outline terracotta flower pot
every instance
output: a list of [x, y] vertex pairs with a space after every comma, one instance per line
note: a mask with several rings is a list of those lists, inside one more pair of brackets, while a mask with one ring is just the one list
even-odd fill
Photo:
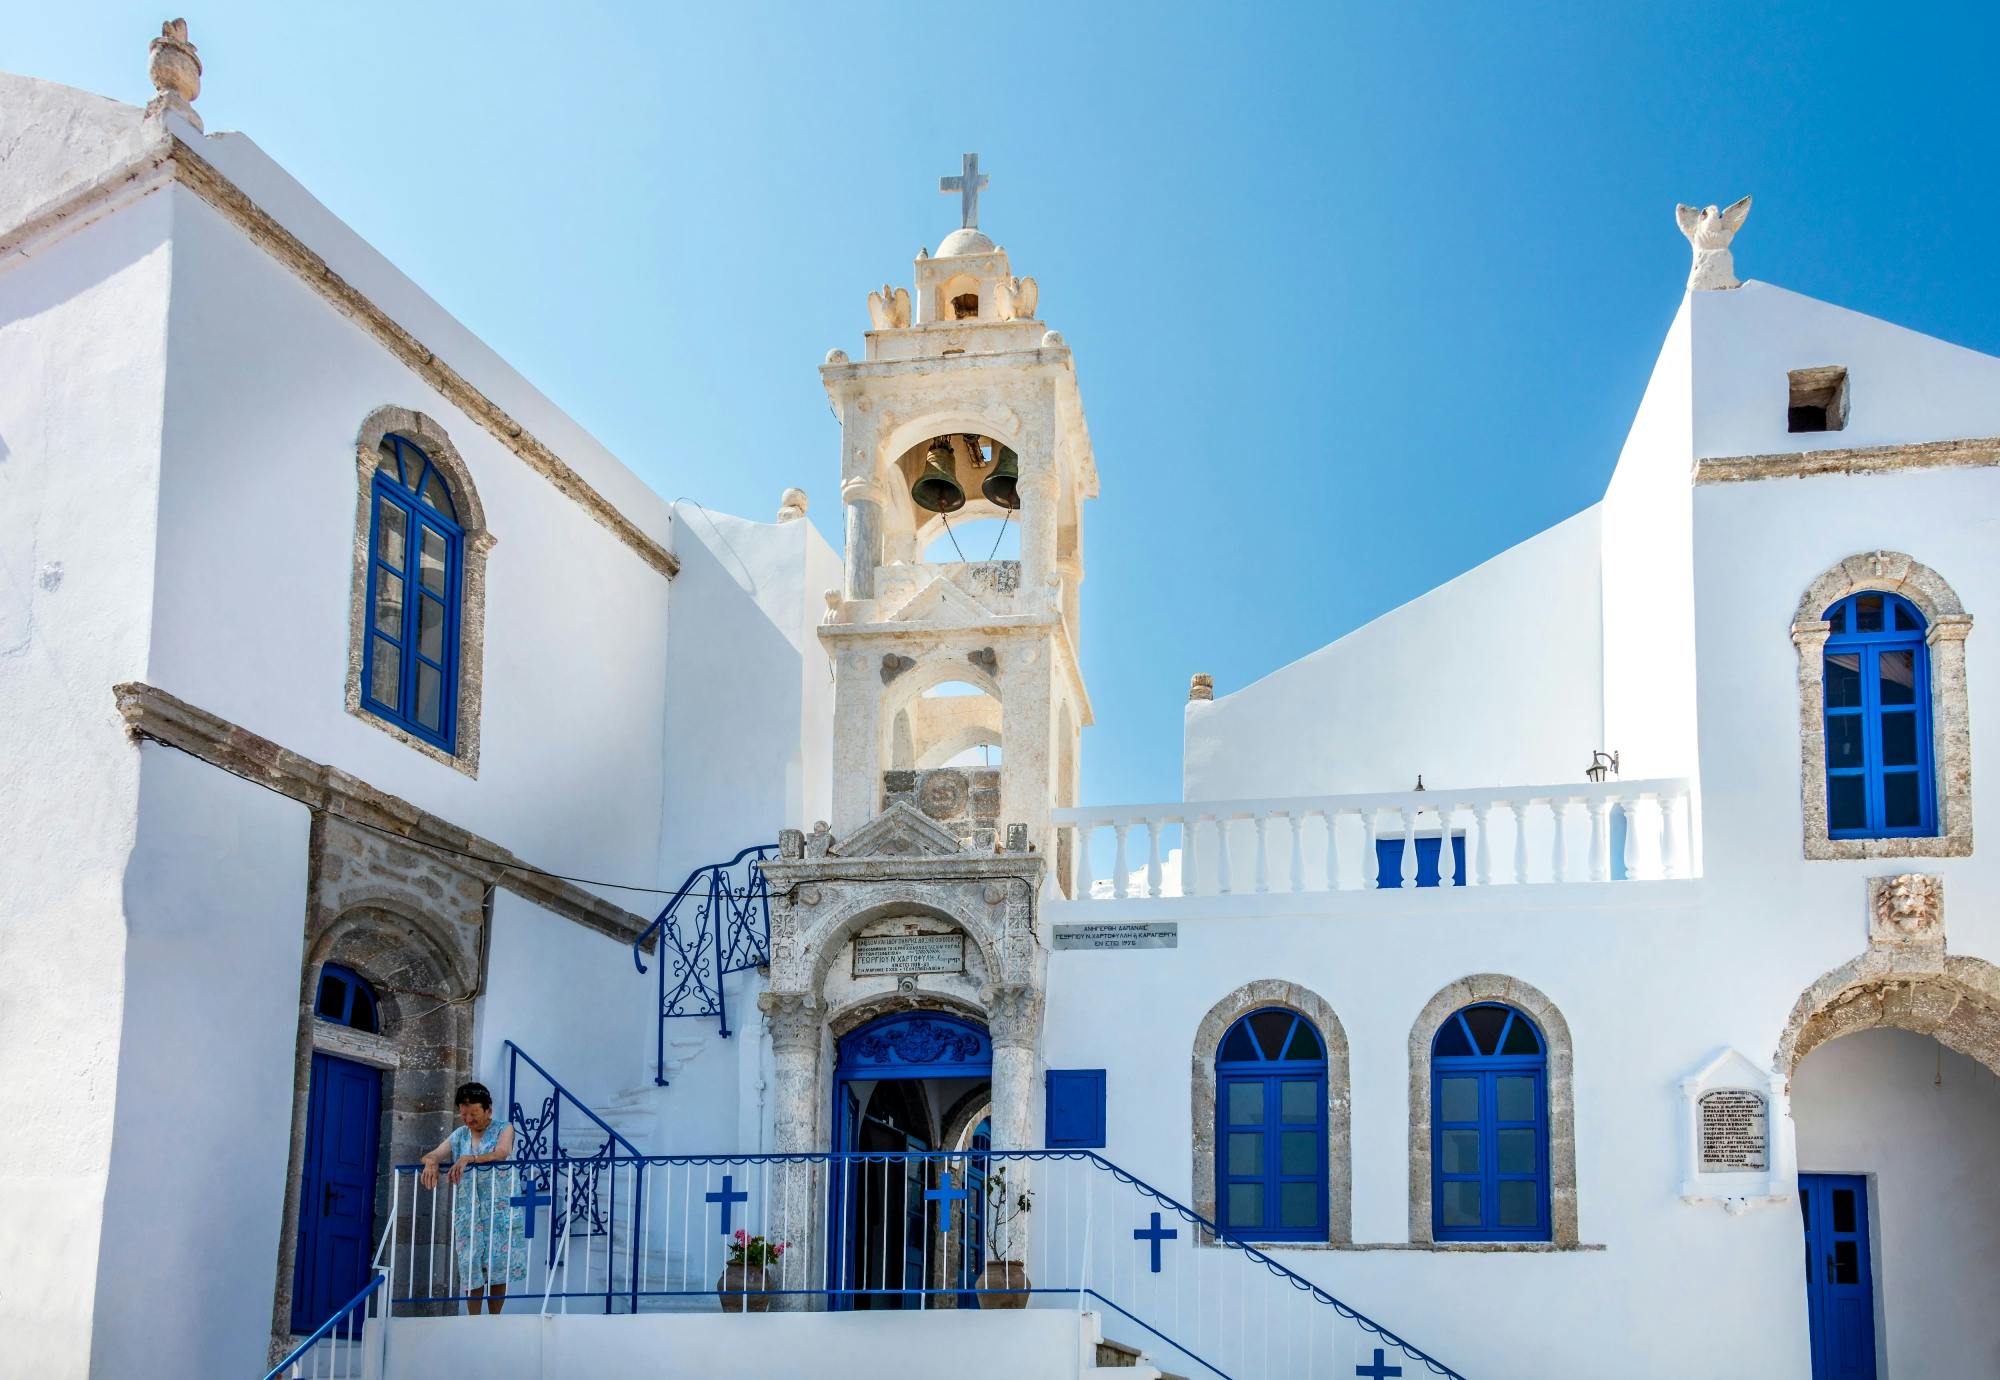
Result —
[[717, 1292], [724, 1312], [765, 1312], [771, 1308], [771, 1295], [766, 1292], [767, 1286], [766, 1267], [760, 1265], [728, 1264], [717, 1283]]
[[979, 1303], [980, 1309], [1021, 1309], [1026, 1307], [1030, 1298], [1030, 1282], [1023, 1262], [1009, 1261], [989, 1261], [981, 1272]]

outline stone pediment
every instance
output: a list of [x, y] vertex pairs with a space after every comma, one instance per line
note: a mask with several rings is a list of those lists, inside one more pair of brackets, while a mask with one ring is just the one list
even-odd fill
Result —
[[962, 852], [962, 843], [955, 834], [907, 804], [898, 801], [851, 835], [837, 842], [830, 850], [833, 856], [848, 859], [888, 856], [935, 856], [954, 855]]
[[948, 578], [936, 577], [890, 617], [892, 622], [979, 622], [993, 618], [996, 614]]

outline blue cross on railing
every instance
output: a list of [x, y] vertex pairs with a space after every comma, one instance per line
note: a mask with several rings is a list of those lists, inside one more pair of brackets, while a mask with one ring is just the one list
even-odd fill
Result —
[[540, 1207], [550, 1204], [553, 1200], [549, 1195], [542, 1193], [531, 1179], [526, 1189], [522, 1192], [511, 1197], [507, 1200], [511, 1206], [527, 1208], [524, 1234], [525, 1238], [530, 1240], [534, 1239], [536, 1213]]
[[953, 1188], [951, 1170], [947, 1168], [940, 1173], [940, 1188], [926, 1190], [924, 1195], [926, 1199], [943, 1203], [941, 1234], [948, 1234], [950, 1227], [951, 1201], [967, 1199], [970, 1195], [966, 1188]]
[[722, 1188], [720, 1192], [710, 1192], [704, 1195], [707, 1202], [721, 1204], [721, 1234], [726, 1236], [731, 1233], [731, 1221], [732, 1205], [737, 1202], [747, 1202], [749, 1198], [748, 1192], [738, 1192], [733, 1190], [733, 1176], [725, 1174], [722, 1179]]
[[1161, 1254], [1161, 1244], [1164, 1239], [1177, 1239], [1178, 1233], [1177, 1229], [1163, 1228], [1161, 1224], [1161, 1214], [1156, 1211], [1151, 1214], [1151, 1228], [1134, 1229], [1133, 1235], [1135, 1240], [1148, 1240], [1151, 1248], [1151, 1273], [1160, 1273], [1162, 1269]]
[[1387, 1377], [1401, 1377], [1404, 1372], [1400, 1366], [1390, 1366], [1385, 1364], [1385, 1351], [1381, 1348], [1374, 1348], [1373, 1364], [1366, 1366], [1356, 1366], [1356, 1377], [1364, 1377], [1368, 1380], [1387, 1380]]

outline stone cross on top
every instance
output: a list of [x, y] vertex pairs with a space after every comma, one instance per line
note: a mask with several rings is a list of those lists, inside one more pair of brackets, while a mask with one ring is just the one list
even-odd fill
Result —
[[977, 229], [977, 205], [979, 192], [988, 185], [989, 179], [978, 171], [979, 157], [977, 153], [962, 154], [962, 171], [961, 175], [940, 177], [939, 188], [941, 193], [960, 192], [962, 202], [962, 228]]

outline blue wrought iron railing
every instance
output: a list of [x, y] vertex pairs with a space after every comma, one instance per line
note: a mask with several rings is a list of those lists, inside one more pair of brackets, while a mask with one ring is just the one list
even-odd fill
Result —
[[747, 847], [727, 862], [697, 867], [633, 944], [633, 959], [640, 973], [649, 971], [642, 953], [646, 942], [658, 937], [658, 1025], [656, 1049], [656, 1084], [666, 1086], [666, 1020], [688, 1017], [717, 1017], [723, 1038], [730, 1036], [724, 988], [725, 977], [769, 963], [769, 887], [757, 863], [775, 852], [775, 843]]
[[[531, 1250], [529, 1274], [509, 1295], [567, 1312], [572, 1299], [604, 1311], [762, 1311], [768, 1307], [945, 1309], [1100, 1304], [1145, 1336], [1155, 1362], [1177, 1368], [1179, 1359], [1221, 1380], [1397, 1372], [1355, 1368], [1391, 1354], [1445, 1380], [1465, 1377], [1359, 1310], [1111, 1161], [1089, 1151], [941, 1151], [619, 1157], [595, 1168], [619, 1185], [617, 1219], [602, 1239], [574, 1236], [558, 1259]], [[468, 1296], [452, 1274], [461, 1230], [455, 1195], [480, 1203], [513, 1201], [465, 1182], [441, 1196], [416, 1190], [413, 1165], [399, 1168], [390, 1250], [394, 1306], [446, 1307]], [[534, 1222], [548, 1223], [549, 1204], [529, 1202], [482, 1238], [489, 1253], [519, 1250]], [[581, 1172], [573, 1161], [545, 1167], [564, 1177]], [[466, 1174], [503, 1173], [518, 1166], [472, 1166]]]
[[[303, 1380], [307, 1377], [361, 1376], [364, 1367], [353, 1353], [361, 1340], [367, 1307], [388, 1282], [389, 1270], [377, 1269], [367, 1285], [308, 1336], [265, 1375], [264, 1380]], [[345, 1354], [335, 1355], [336, 1347], [345, 1347]]]
[[[559, 1241], [568, 1232], [604, 1237], [618, 1218], [617, 1178], [604, 1172], [615, 1159], [643, 1157], [644, 1152], [607, 1123], [513, 1041], [504, 1041], [508, 1053], [507, 1114], [516, 1131], [513, 1191], [534, 1196], [549, 1204], [551, 1215], [545, 1248], [550, 1265], [555, 1262]], [[547, 1086], [539, 1097], [522, 1073], [523, 1064]], [[532, 1115], [522, 1101], [524, 1094], [535, 1109]]]

